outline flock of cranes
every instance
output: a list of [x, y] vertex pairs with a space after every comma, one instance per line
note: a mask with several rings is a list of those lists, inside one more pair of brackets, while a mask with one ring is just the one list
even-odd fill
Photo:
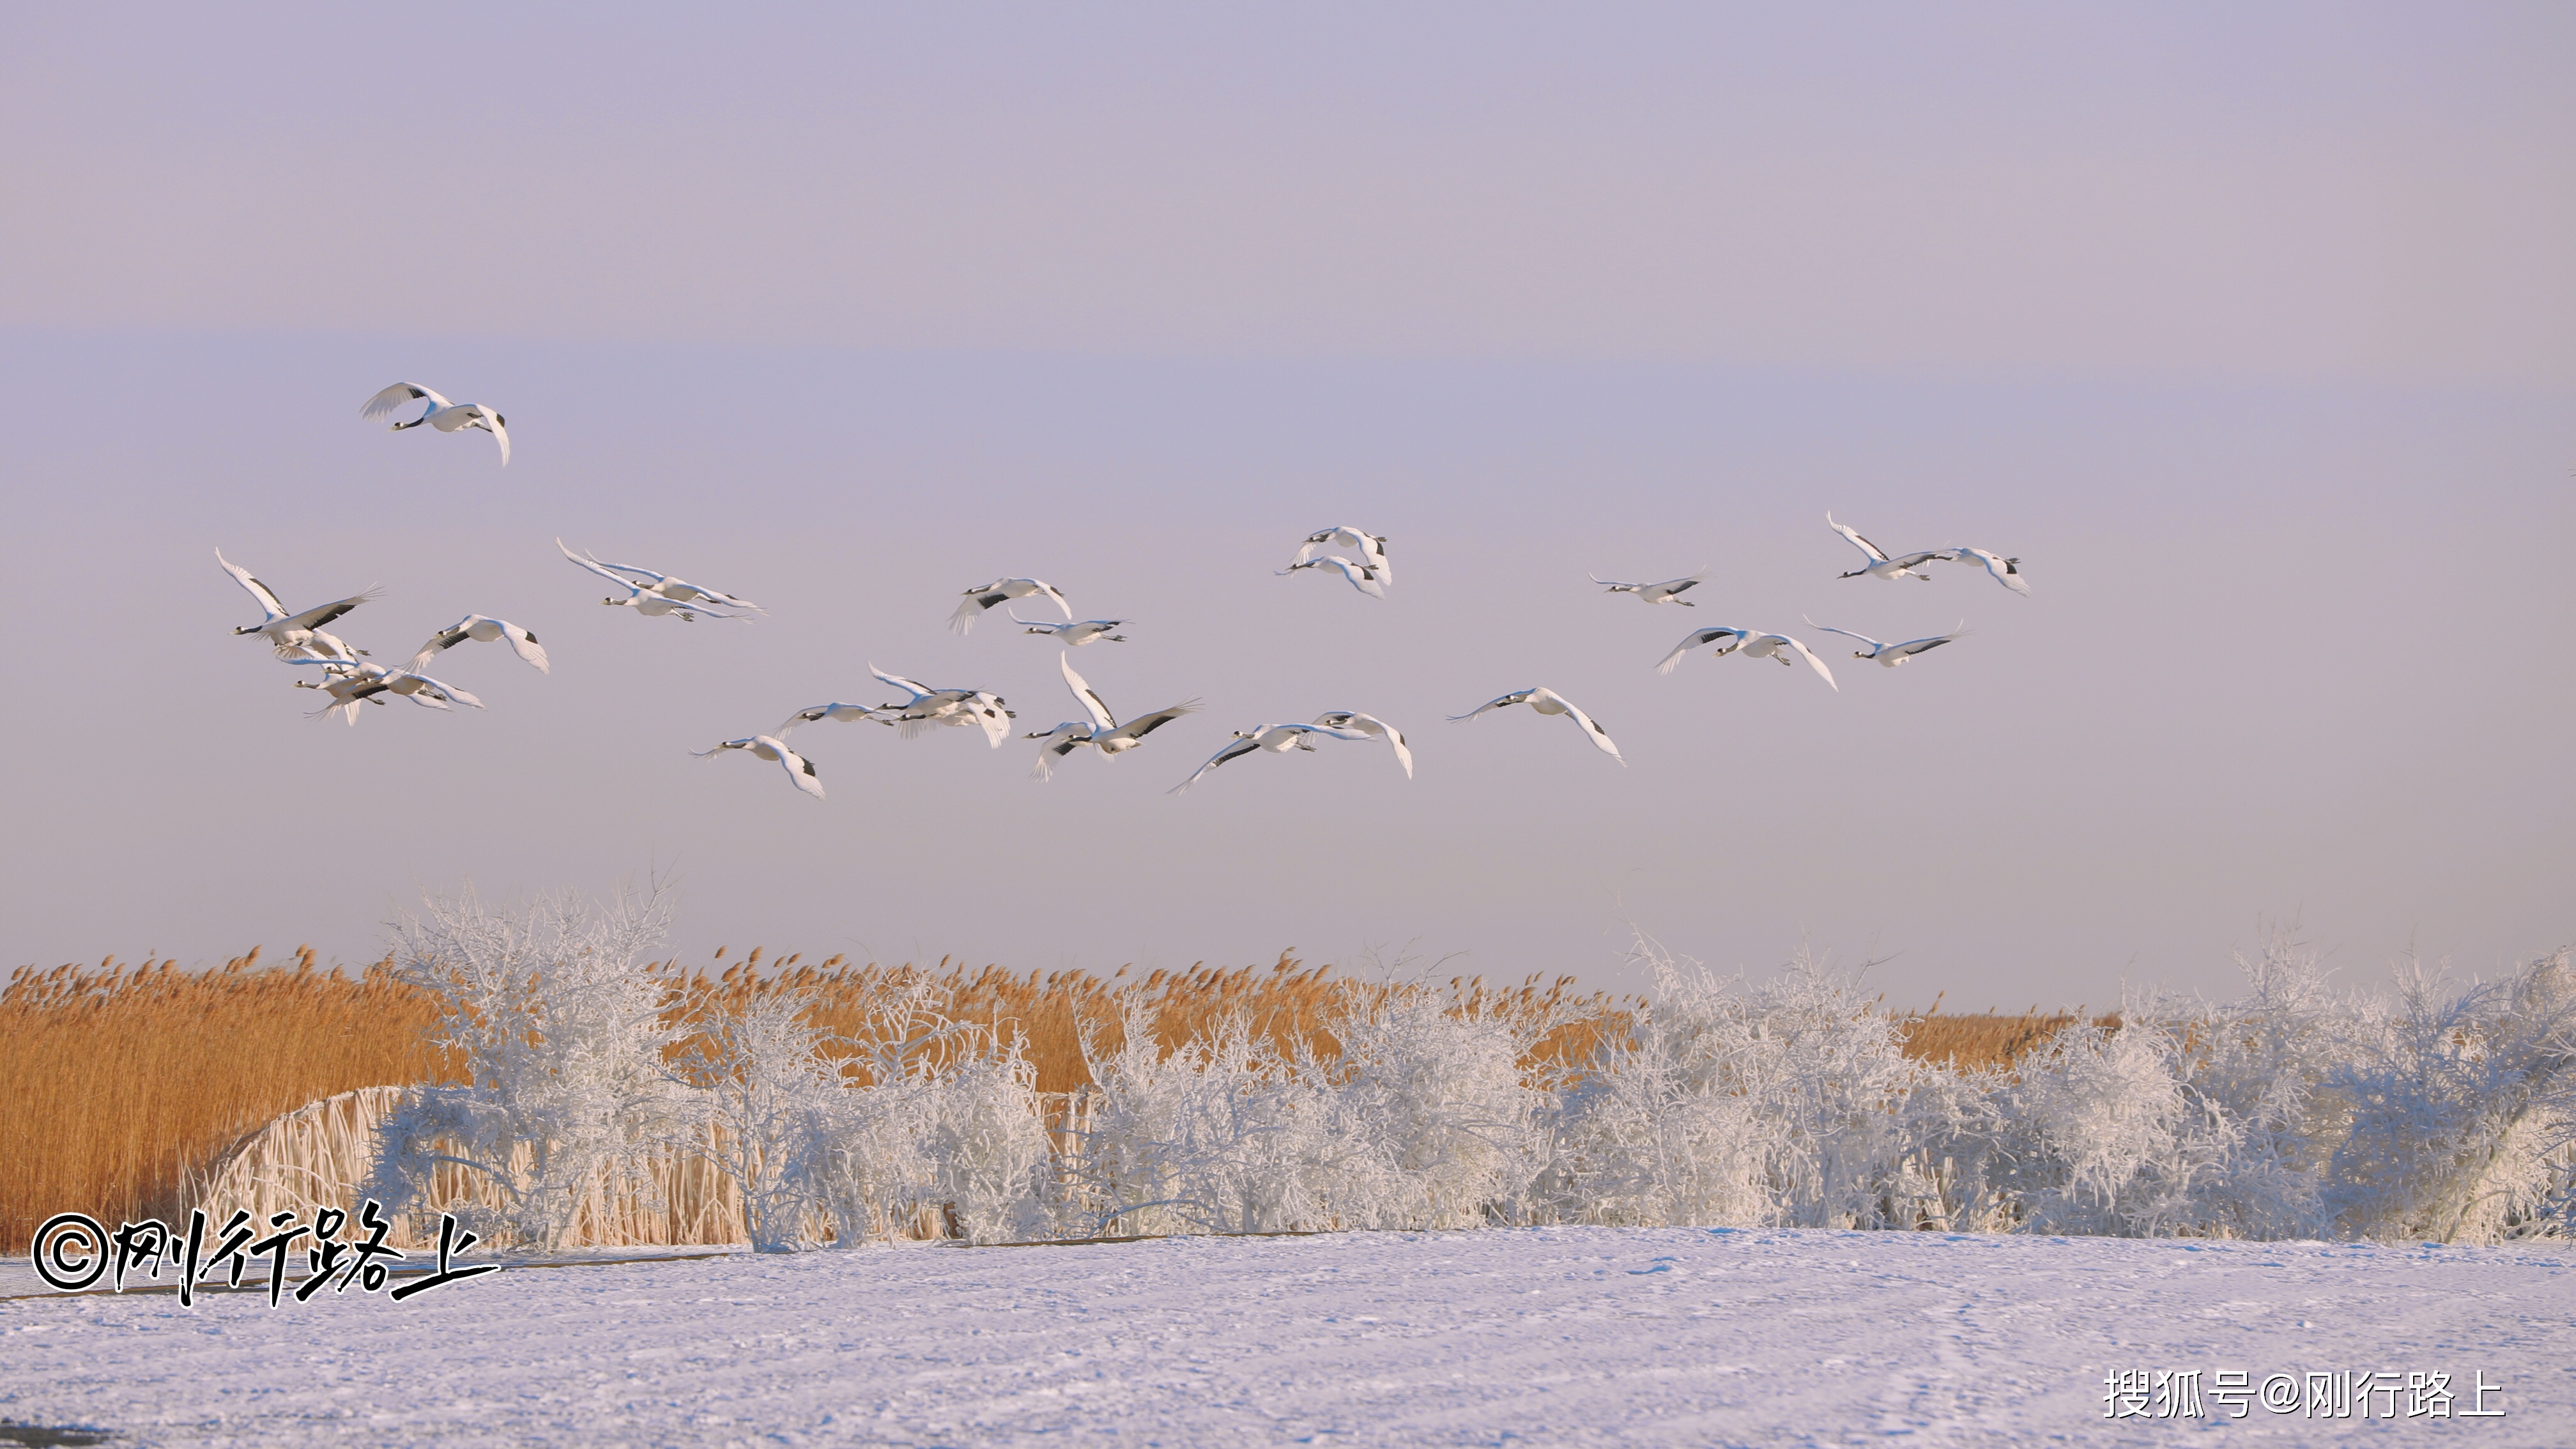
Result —
[[[422, 672], [440, 654], [465, 642], [501, 642], [543, 674], [551, 668], [534, 632], [508, 621], [472, 613], [434, 635], [402, 666], [382, 664], [325, 629], [380, 593], [374, 589], [300, 611], [289, 611], [271, 588], [217, 552], [219, 565], [260, 604], [263, 620], [232, 632], [262, 637], [280, 660], [319, 676], [294, 682], [329, 696], [316, 718], [340, 714], [353, 726], [362, 707], [398, 695], [426, 708], [484, 707], [473, 695]], [[963, 635], [992, 609], [1022, 599], [1044, 599], [1064, 615], [1061, 623], [1004, 615], [1027, 633], [1048, 636], [1061, 646], [1060, 672], [1083, 716], [1022, 737], [1042, 742], [1031, 774], [1042, 781], [1079, 749], [1110, 757], [1135, 749], [1164, 725], [1204, 707], [1193, 698], [1121, 722], [1070, 663], [1070, 650], [1098, 642], [1125, 642], [1124, 619], [1078, 620], [1062, 592], [1040, 579], [1012, 576], [963, 591], [948, 626]], [[978, 729], [997, 750], [1011, 735], [1015, 714], [999, 695], [983, 689], [935, 688], [870, 666], [873, 676], [903, 698], [871, 705], [835, 701], [799, 710], [768, 732], [723, 741], [694, 755], [712, 759], [738, 751], [782, 767], [796, 788], [820, 800], [825, 792], [815, 766], [786, 742], [793, 730], [820, 721], [880, 723], [911, 739], [941, 727]], [[638, 566], [606, 562], [556, 540], [564, 558], [623, 591], [601, 601], [651, 618], [744, 620], [767, 612], [747, 599]], [[1268, 723], [1239, 731], [1171, 792], [1183, 792], [1228, 762], [1258, 754], [1316, 750], [1320, 741], [1387, 742], [1408, 778], [1413, 774], [1412, 748], [1400, 729], [1368, 713], [1335, 709], [1303, 723]], [[1330, 567], [1359, 592], [1384, 601], [1392, 584], [1386, 537], [1338, 525], [1307, 535], [1281, 576]], [[1863, 566], [1839, 576], [1929, 580], [1932, 563], [1957, 562], [1983, 569], [2002, 586], [2026, 598], [2031, 593], [2016, 559], [1964, 546], [1891, 554], [1827, 513], [1827, 525], [1863, 553]], [[419, 416], [390, 425], [398, 432], [427, 424], [439, 432], [486, 431], [497, 439], [505, 466], [510, 446], [503, 415], [481, 404], [455, 404], [418, 384], [398, 383], [375, 394], [361, 410], [370, 419], [423, 408]], [[1804, 642], [1786, 634], [1729, 626], [1694, 629], [1654, 667], [1667, 675], [1695, 650], [1808, 667], [1838, 692], [1832, 669]], [[1450, 720], [1462, 721], [1515, 705], [1571, 720], [1596, 749], [1626, 764], [1609, 732], [1574, 703], [1547, 687], [1536, 686], [1504, 694]], [[1962, 637], [1966, 630], [1892, 643], [1808, 619], [1809, 626], [1866, 644], [1852, 656], [1892, 668]], [[1650, 605], [1697, 606], [1684, 595], [1708, 579], [1705, 571], [1687, 577], [1643, 584], [1592, 578], [1612, 593], [1627, 593]]]

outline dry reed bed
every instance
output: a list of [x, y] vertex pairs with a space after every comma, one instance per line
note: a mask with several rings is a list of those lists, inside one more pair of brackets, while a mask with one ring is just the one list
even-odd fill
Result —
[[[291, 967], [260, 968], [257, 948], [208, 972], [179, 971], [170, 960], [17, 970], [0, 996], [0, 1253], [20, 1253], [44, 1216], [77, 1209], [107, 1221], [182, 1215], [237, 1146], [280, 1116], [358, 1088], [454, 1078], [450, 1065], [430, 1044], [437, 1006], [379, 962], [356, 973], [316, 969], [310, 948], [298, 948]], [[1339, 978], [1284, 955], [1272, 966], [1097, 977], [1084, 972], [1018, 973], [999, 968], [854, 966], [838, 956], [811, 966], [792, 954], [763, 968], [757, 948], [732, 964], [673, 973], [675, 1014], [720, 1010], [787, 989], [811, 995], [816, 1026], [853, 1036], [865, 1030], [863, 1002], [887, 984], [926, 980], [943, 1015], [1026, 1035], [1042, 1093], [1071, 1093], [1089, 1082], [1080, 1042], [1087, 1029], [1107, 1051], [1123, 1044], [1122, 1002], [1143, 1001], [1166, 1050], [1234, 1014], [1287, 1047], [1303, 1041], [1327, 1057], [1337, 1049], [1325, 1024], [1337, 1013], [1399, 987]], [[1542, 1038], [1530, 1064], [1583, 1061], [1603, 1036], [1624, 1031], [1635, 1000], [1575, 992], [1571, 978], [1499, 989], [1468, 977], [1447, 983], [1449, 997], [1465, 1013], [1562, 1022]], [[2073, 1018], [2066, 1015], [1939, 1015], [1937, 1006], [1898, 1022], [1909, 1054], [1963, 1065], [2004, 1064]]]
[[437, 1015], [433, 1004], [378, 965], [352, 977], [339, 968], [316, 970], [310, 948], [299, 948], [290, 968], [257, 969], [257, 949], [210, 972], [177, 971], [171, 961], [17, 970], [0, 996], [0, 1252], [21, 1253], [38, 1222], [54, 1212], [82, 1210], [109, 1222], [184, 1213], [193, 1187], [245, 1136], [284, 1112], [355, 1087], [441, 1078], [444, 1065], [428, 1042]]

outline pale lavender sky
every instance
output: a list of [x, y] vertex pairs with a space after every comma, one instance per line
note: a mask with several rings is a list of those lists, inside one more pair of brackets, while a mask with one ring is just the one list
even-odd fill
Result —
[[[31, 11], [0, 53], [0, 454], [18, 618], [7, 639], [3, 964], [311, 943], [357, 959], [421, 887], [584, 888], [678, 862], [683, 943], [1099, 967], [1413, 951], [1496, 976], [1565, 969], [1610, 986], [1630, 921], [1716, 966], [1766, 971], [1806, 939], [1910, 1001], [2112, 1000], [2123, 978], [2223, 988], [2227, 952], [2292, 918], [2364, 981], [2410, 945], [2477, 971], [2576, 937], [2569, 538], [2576, 522], [2576, 11], [2562, 6], [1539, 10], [1479, 7], [768, 10]], [[827, 698], [875, 698], [865, 665], [1002, 691], [1033, 729], [1073, 714], [1043, 639], [939, 627], [958, 588], [1031, 571], [1135, 627], [1075, 660], [1122, 711], [1203, 694], [1211, 707], [1126, 757], [1027, 782], [1030, 748], [823, 723], [800, 732], [832, 793], [819, 807], [755, 763], [684, 755]], [[470, 609], [535, 627], [558, 661], [550, 679], [483, 645], [442, 662], [488, 713], [375, 709], [357, 731], [309, 722], [212, 556], [218, 544], [301, 604], [385, 584], [344, 632], [390, 658]], [[1969, 624], [1975, 637], [1894, 673], [1842, 659], [1842, 688], [1733, 659], [1650, 666], [1696, 624], [1805, 629], [1800, 614], [1889, 637]], [[1243, 762], [1177, 800], [1163, 795], [1232, 729], [1340, 706], [1385, 714], [1416, 738], [1419, 780], [1373, 748]], [[770, 619], [717, 628], [635, 619], [552, 552], [556, 536], [761, 599]], [[1956, 568], [1925, 584], [1852, 580], [1825, 508], [1900, 546], [1985, 545], [2026, 560], [2031, 601]], [[1347, 520], [1392, 535], [1400, 585], [1384, 605], [1276, 568], [1307, 530]], [[360, 424], [358, 402], [399, 377], [502, 408], [518, 450]], [[1451, 726], [1438, 717], [1540, 682], [1600, 715], [1631, 768], [1522, 710]], [[1663, 577], [1715, 565], [1695, 612], [1602, 597], [1582, 576]]]

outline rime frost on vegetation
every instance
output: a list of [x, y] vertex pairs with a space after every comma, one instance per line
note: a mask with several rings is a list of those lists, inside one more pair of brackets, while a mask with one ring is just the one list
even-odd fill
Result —
[[397, 971], [444, 1002], [438, 1042], [466, 1066], [468, 1082], [422, 1088], [391, 1118], [371, 1194], [400, 1209], [432, 1185], [442, 1164], [470, 1173], [484, 1191], [459, 1214], [490, 1239], [550, 1248], [568, 1245], [585, 1213], [597, 1222], [615, 1201], [651, 1191], [639, 1168], [645, 1149], [671, 1138], [697, 1104], [678, 1088], [663, 1059], [680, 1035], [664, 1014], [666, 990], [644, 964], [668, 924], [668, 902], [656, 892], [600, 911], [571, 896], [553, 897], [517, 913], [492, 911], [471, 895], [435, 901], [400, 924], [394, 954]]
[[[2159, 1236], [2495, 1240], [2576, 1233], [2576, 986], [2565, 951], [2460, 990], [2412, 966], [2382, 998], [2330, 990], [2315, 954], [2282, 937], [2241, 962], [2244, 993], [2226, 1002], [2141, 993], [2104, 1021], [2072, 1021], [2004, 1067], [1916, 1059], [1856, 978], [1803, 957], [1767, 983], [1720, 978], [1639, 941], [1657, 987], [1632, 1009], [1573, 1022], [1551, 997], [1535, 1010], [1423, 985], [1346, 993], [1318, 1031], [1283, 1032], [1238, 1013], [1173, 1044], [1132, 995], [1114, 1032], [1096, 1023], [1081, 1043], [1091, 1082], [1073, 1094], [1044, 1093], [1017, 1029], [945, 1019], [926, 979], [885, 976], [855, 1030], [819, 1030], [813, 1002], [790, 989], [716, 1002], [651, 963], [667, 913], [652, 895], [598, 911], [567, 898], [504, 914], [466, 898], [433, 902], [400, 932], [400, 969], [447, 1004], [443, 1039], [471, 1080], [416, 1089], [384, 1125], [371, 1193], [397, 1205], [456, 1202], [496, 1241], [540, 1248], [612, 1240], [618, 1213], [680, 1181], [683, 1160], [726, 1186], [724, 1236], [774, 1252], [931, 1234], [983, 1241], [1159, 1234], [1465, 1228], [1504, 1223], [1913, 1229]], [[1541, 1050], [1571, 1024], [1591, 1028], [1583, 1053]]]

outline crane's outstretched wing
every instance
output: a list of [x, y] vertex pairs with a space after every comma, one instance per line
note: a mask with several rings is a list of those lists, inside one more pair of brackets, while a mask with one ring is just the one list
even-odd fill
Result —
[[896, 676], [877, 668], [871, 663], [869, 667], [872, 676], [896, 688], [904, 690], [911, 698], [906, 703], [916, 703], [938, 693], [925, 685], [901, 676]]
[[1694, 649], [1713, 643], [1722, 638], [1732, 638], [1735, 642], [1720, 650], [1721, 655], [1739, 646], [1748, 631], [1731, 627], [1712, 627], [1694, 631], [1673, 648], [1655, 667], [1658, 673], [1669, 674]]
[[1811, 626], [1827, 632], [1837, 633], [1860, 641], [1870, 646], [1873, 652], [1887, 647], [1882, 641], [1856, 632], [1818, 624], [1810, 617], [1801, 615]]
[[1238, 738], [1231, 741], [1214, 754], [1188, 778], [1166, 793], [1183, 793], [1200, 779], [1224, 763], [1257, 751], [1260, 747], [1254, 739]]
[[779, 753], [781, 766], [785, 768], [796, 788], [818, 800], [824, 799], [825, 795], [814, 766], [810, 762], [774, 737], [761, 737]]
[[1624, 766], [1625, 762], [1617, 747], [1605, 730], [1585, 712], [1560, 695], [1554, 698], [1569, 717], [1575, 721], [1595, 747], [1608, 754]]
[[1823, 660], [1801, 641], [1789, 636], [1782, 636], [1793, 650], [1822, 678], [1838, 692], [1839, 688], [1830, 669]]
[[[575, 554], [558, 538], [558, 548], [567, 559], [628, 591], [629, 597], [641, 592], [641, 586], [630, 579], [611, 571], [611, 567], [583, 554]], [[662, 576], [654, 574], [649, 577], [657, 583]]]
[[362, 603], [381, 595], [381, 588], [372, 587], [360, 594], [314, 607], [278, 622], [281, 628], [313, 630], [334, 621], [352, 611]]
[[434, 391], [409, 383], [398, 383], [387, 387], [371, 397], [362, 407], [361, 418], [372, 418], [387, 415], [414, 401], [425, 401], [432, 409], [450, 406], [448, 400]]
[[1111, 741], [1119, 740], [1140, 741], [1149, 733], [1184, 715], [1200, 711], [1204, 707], [1201, 700], [1195, 698], [1133, 719], [1107, 732], [1101, 739]]
[[1495, 698], [1462, 715], [1447, 717], [1453, 722], [1470, 719], [1489, 711], [1526, 702], [1537, 692], [1534, 688], [1521, 690]]
[[506, 467], [510, 457], [510, 443], [505, 422], [501, 415], [487, 406], [476, 404], [471, 407], [478, 421], [476, 425], [483, 427], [495, 436], [499, 447], [502, 465]]
[[1317, 717], [1313, 723], [1320, 726], [1340, 726], [1359, 730], [1370, 736], [1382, 736], [1387, 739], [1409, 780], [1413, 775], [1413, 763], [1409, 744], [1400, 730], [1373, 716], [1358, 711], [1330, 711]]
[[1060, 668], [1071, 692], [1089, 716], [1095, 730], [1103, 732], [1117, 730], [1119, 724], [1104, 702], [1070, 666], [1068, 652], [1060, 654]]
[[[387, 672], [385, 679], [389, 688], [404, 679], [417, 680], [419, 685], [436, 694], [439, 698], [479, 709], [486, 708], [478, 698], [462, 690], [412, 670], [405, 669]], [[417, 703], [420, 697], [419, 691], [409, 691]]]
[[287, 612], [272, 590], [246, 570], [225, 560], [218, 547], [217, 552], [220, 566], [262, 606], [265, 616], [264, 622], [271, 622], [286, 617]]
[[669, 576], [655, 571], [637, 566], [621, 565], [599, 560], [586, 551], [583, 558], [591, 565], [598, 569], [616, 571], [611, 577], [624, 574], [640, 575], [654, 585], [669, 582]]
[[769, 733], [774, 737], [783, 739], [792, 731], [803, 724], [817, 721], [828, 717], [845, 721], [876, 719], [890, 724], [875, 707], [849, 704], [836, 701], [798, 711]]
[[1872, 563], [1881, 563], [1889, 561], [1889, 555], [1850, 527], [1835, 521], [1828, 510], [1827, 516], [1829, 527], [1844, 537], [1867, 556]]

